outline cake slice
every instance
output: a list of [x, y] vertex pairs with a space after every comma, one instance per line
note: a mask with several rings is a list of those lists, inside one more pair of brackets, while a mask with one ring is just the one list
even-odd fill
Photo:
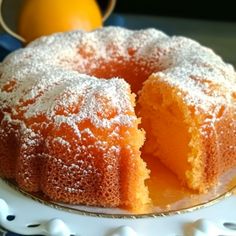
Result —
[[235, 81], [229, 79], [234, 77], [235, 73], [231, 67], [222, 67], [218, 62], [218, 65], [207, 65], [198, 69], [195, 65], [187, 64], [183, 67], [176, 67], [151, 75], [149, 79], [145, 81], [139, 100], [140, 114], [142, 118], [142, 127], [146, 130], [147, 138], [143, 151], [145, 154], [152, 154], [173, 171], [184, 184], [190, 188], [202, 192], [208, 190], [211, 186], [215, 185], [220, 175], [230, 168], [236, 165], [236, 136], [235, 87]]

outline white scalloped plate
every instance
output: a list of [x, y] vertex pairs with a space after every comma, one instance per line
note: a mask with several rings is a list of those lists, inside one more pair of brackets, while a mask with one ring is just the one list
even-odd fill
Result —
[[[236, 212], [234, 209], [236, 206], [236, 196], [227, 197], [214, 205], [190, 212], [168, 216], [154, 216], [150, 215], [142, 218], [118, 218], [106, 217], [101, 215], [93, 216], [78, 212], [71, 212], [44, 204], [34, 200], [28, 197], [11, 187], [4, 181], [0, 179], [0, 225], [9, 230], [20, 234], [29, 235], [37, 234], [55, 236], [73, 236], [71, 235], [81, 236], [154, 236], [158, 235], [163, 236], [195, 236], [224, 235], [235, 236], [236, 232], [223, 227], [224, 222], [232, 222], [236, 220]], [[15, 216], [13, 220], [11, 216]]]

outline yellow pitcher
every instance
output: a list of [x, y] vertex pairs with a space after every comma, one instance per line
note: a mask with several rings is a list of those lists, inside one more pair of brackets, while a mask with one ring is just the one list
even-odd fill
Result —
[[[72, 30], [77, 29], [82, 29], [87, 31], [95, 29], [101, 27], [103, 23], [113, 10], [116, 2], [115, 0], [111, 0], [107, 9], [104, 16], [102, 16], [101, 12], [96, 0], [24, 0], [19, 19], [18, 24], [18, 29], [19, 35], [17, 35], [13, 32], [5, 25], [3, 25], [6, 31], [22, 41], [28, 42], [40, 36], [44, 35], [48, 35], [55, 32], [63, 32]], [[0, 6], [1, 4], [3, 0], [0, 0]]]

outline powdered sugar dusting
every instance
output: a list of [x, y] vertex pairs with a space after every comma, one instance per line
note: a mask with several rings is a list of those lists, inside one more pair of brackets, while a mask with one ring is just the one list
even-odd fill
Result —
[[[133, 120], [132, 116], [127, 116], [127, 120], [123, 118], [127, 112], [133, 109], [129, 101], [129, 94], [128, 96], [129, 86], [121, 79], [103, 80], [87, 76], [74, 71], [70, 71], [62, 68], [49, 65], [42, 66], [42, 62], [36, 63], [25, 64], [27, 65], [18, 66], [16, 74], [12, 69], [12, 66], [7, 64], [2, 64], [2, 68], [3, 72], [1, 80], [1, 88], [10, 80], [15, 80], [16, 84], [12, 92], [1, 91], [1, 107], [10, 107], [14, 110], [14, 114], [24, 111], [24, 117], [27, 119], [41, 114], [45, 114], [49, 117], [56, 117], [55, 120], [59, 120], [58, 116], [66, 123], [66, 119], [71, 121], [78, 122], [84, 119], [90, 119], [97, 125], [101, 125], [109, 123], [109, 121], [100, 123], [97, 115], [104, 106], [102, 98], [107, 99], [107, 105], [113, 108], [118, 113], [124, 115], [120, 121], [117, 117], [114, 121], [120, 122], [129, 125], [130, 119]], [[74, 105], [77, 106], [80, 105], [78, 112], [69, 116]], [[56, 112], [59, 108], [63, 109], [65, 114], [57, 116]], [[24, 67], [30, 67], [26, 70]]]
[[[226, 64], [211, 50], [203, 47], [194, 41], [183, 37], [170, 37], [155, 29], [132, 31], [116, 27], [109, 27], [89, 33], [79, 31], [57, 34], [47, 37], [43, 37], [31, 43], [24, 49], [18, 50], [5, 59], [0, 68], [2, 74], [0, 82], [1, 93], [0, 104], [3, 108], [11, 107], [11, 112], [16, 116], [20, 114], [26, 119], [43, 114], [59, 125], [64, 122], [68, 123], [71, 127], [75, 127], [75, 123], [88, 119], [98, 127], [107, 127], [112, 123], [132, 124], [134, 117], [126, 113], [133, 109], [128, 93], [129, 87], [122, 79], [114, 78], [109, 80], [99, 79], [83, 74], [91, 72], [95, 68], [99, 68], [101, 60], [111, 61], [128, 60], [139, 61], [140, 65], [147, 64], [151, 71], [156, 72], [155, 77], [168, 81], [171, 85], [179, 87], [186, 96], [186, 102], [206, 110], [214, 103], [218, 103], [225, 99], [231, 102], [232, 94], [235, 90], [235, 72], [232, 66]], [[114, 108], [113, 117], [101, 119], [101, 114], [108, 113], [107, 107]], [[58, 110], [63, 110], [63, 114], [59, 114]]]
[[163, 80], [172, 86], [178, 88], [181, 92], [180, 96], [185, 97], [185, 102], [190, 105], [192, 105], [206, 112], [206, 111], [210, 112], [210, 107], [227, 103], [232, 104], [234, 99], [232, 95], [236, 90], [236, 74], [234, 68], [230, 65], [223, 62], [221, 58], [214, 53], [211, 49], [204, 47], [192, 40], [182, 37], [172, 37], [165, 45], [168, 56], [170, 59], [170, 66], [163, 71], [155, 73], [154, 77], [155, 77], [159, 80]]

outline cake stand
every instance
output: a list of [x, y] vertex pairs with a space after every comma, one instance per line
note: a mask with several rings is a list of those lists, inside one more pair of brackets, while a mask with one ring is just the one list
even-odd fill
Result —
[[[4, 180], [0, 179], [0, 223], [2, 230], [14, 232], [18, 234], [29, 235], [68, 236], [158, 236], [216, 236], [221, 235], [236, 236], [236, 211], [234, 210], [236, 206], [236, 196], [230, 193], [227, 193], [216, 199], [206, 204], [203, 204], [191, 209], [184, 209], [180, 211], [170, 212], [163, 214], [129, 215], [113, 214], [70, 210], [52, 203], [48, 203], [24, 194], [11, 186]], [[0, 231], [0, 235], [6, 235], [3, 233]]]

